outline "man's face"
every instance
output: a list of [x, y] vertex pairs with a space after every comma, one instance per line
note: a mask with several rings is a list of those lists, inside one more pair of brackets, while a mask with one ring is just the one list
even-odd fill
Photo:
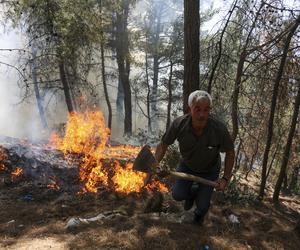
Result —
[[191, 112], [192, 119], [194, 124], [198, 126], [203, 128], [206, 126], [210, 112], [211, 109], [209, 100], [206, 98], [202, 98], [197, 102], [193, 103], [192, 107], [190, 108]]

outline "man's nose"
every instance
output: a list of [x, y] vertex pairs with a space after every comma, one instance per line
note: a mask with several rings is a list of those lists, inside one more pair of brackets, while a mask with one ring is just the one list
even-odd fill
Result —
[[199, 113], [199, 116], [205, 116], [205, 112], [203, 111], [199, 111], [198, 115]]

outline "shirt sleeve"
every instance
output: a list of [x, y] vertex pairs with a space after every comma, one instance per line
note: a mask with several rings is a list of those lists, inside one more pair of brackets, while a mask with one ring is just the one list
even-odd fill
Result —
[[178, 126], [176, 125], [177, 123], [175, 119], [167, 129], [163, 136], [162, 135], [162, 140], [161, 140], [163, 144], [169, 145], [173, 144], [176, 139], [177, 139], [177, 136]]
[[224, 124], [223, 130], [222, 133], [223, 131], [222, 141], [220, 149], [221, 152], [225, 152], [234, 150], [234, 144], [230, 134], [229, 134], [228, 130]]

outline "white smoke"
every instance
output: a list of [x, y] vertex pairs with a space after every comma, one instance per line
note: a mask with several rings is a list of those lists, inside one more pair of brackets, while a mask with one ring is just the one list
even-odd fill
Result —
[[41, 123], [39, 119], [38, 112], [34, 97], [21, 103], [22, 95], [21, 91], [18, 85], [19, 75], [18, 71], [12, 67], [5, 65], [7, 64], [17, 66], [18, 52], [13, 50], [11, 51], [5, 49], [22, 49], [22, 36], [11, 28], [8, 32], [2, 25], [0, 28], [0, 94], [0, 135], [2, 135], [20, 138], [37, 139], [41, 137], [42, 133]]

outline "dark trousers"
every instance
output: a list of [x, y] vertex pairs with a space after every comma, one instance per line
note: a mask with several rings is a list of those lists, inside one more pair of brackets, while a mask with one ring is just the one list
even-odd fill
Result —
[[[172, 196], [176, 201], [180, 201], [188, 199], [195, 199], [196, 207], [195, 214], [200, 215], [198, 216], [203, 216], [207, 213], [210, 206], [210, 203], [213, 191], [214, 188], [209, 186], [198, 183], [194, 183], [193, 181], [179, 179], [178, 178], [172, 188]], [[195, 172], [189, 169], [182, 161], [176, 171], [194, 175], [213, 181], [217, 180], [219, 175], [219, 171], [215, 171], [211, 173], [206, 173], [202, 174]]]

